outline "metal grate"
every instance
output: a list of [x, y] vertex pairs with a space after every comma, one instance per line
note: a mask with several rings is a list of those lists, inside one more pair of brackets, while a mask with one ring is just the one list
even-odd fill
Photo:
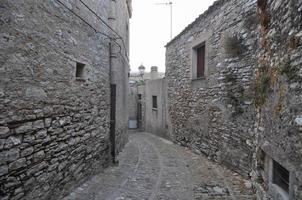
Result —
[[277, 185], [288, 193], [289, 193], [289, 171], [287, 170], [278, 163], [275, 161], [273, 161], [273, 183]]

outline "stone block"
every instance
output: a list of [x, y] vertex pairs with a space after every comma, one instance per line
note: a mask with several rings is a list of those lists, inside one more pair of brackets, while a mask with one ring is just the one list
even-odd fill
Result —
[[41, 151], [40, 151], [34, 154], [33, 159], [34, 157], [34, 162], [38, 162], [42, 160], [43, 160], [43, 159], [45, 156], [45, 154], [43, 150]]
[[8, 127], [0, 126], [0, 139], [7, 137], [10, 133], [10, 129]]
[[47, 137], [47, 131], [45, 130], [42, 130], [38, 131], [35, 135], [36, 139], [43, 139]]
[[302, 115], [297, 117], [296, 116], [295, 122], [298, 126], [302, 126]]
[[43, 129], [44, 127], [44, 121], [43, 120], [40, 120], [33, 122], [33, 128], [34, 130]]
[[3, 185], [7, 188], [10, 188], [16, 186], [20, 184], [20, 181], [15, 177], [8, 177], [6, 181], [6, 184]]
[[10, 137], [6, 140], [5, 145], [4, 147], [7, 148], [7, 149], [17, 145], [21, 144], [21, 140], [20, 137], [14, 137], [12, 136]]
[[27, 164], [26, 160], [25, 158], [21, 158], [21, 159], [15, 161], [9, 164], [9, 171], [13, 171], [26, 166]]
[[35, 137], [33, 135], [29, 134], [28, 134], [24, 136], [23, 142], [31, 144], [34, 143], [35, 139]]
[[29, 156], [30, 155], [34, 152], [34, 148], [32, 147], [31, 147], [24, 149], [21, 153], [21, 157]]
[[0, 152], [0, 165], [3, 164], [7, 163], [5, 162], [10, 162], [14, 161], [18, 159], [20, 155], [19, 149], [15, 148], [13, 149], [11, 149], [7, 151]]
[[40, 163], [32, 167], [28, 170], [27, 171], [27, 175], [30, 176], [31, 176], [42, 170], [47, 167], [47, 163], [43, 161], [43, 162]]
[[24, 124], [15, 129], [15, 132], [18, 134], [25, 133], [31, 131], [32, 131], [32, 122], [28, 122]]
[[48, 118], [44, 119], [44, 124], [46, 128], [50, 127], [51, 125], [52, 119], [51, 118]]
[[6, 165], [2, 165], [4, 166], [0, 166], [0, 177], [8, 173], [8, 166]]
[[4, 147], [5, 141], [7, 140], [3, 139], [0, 139], [0, 149], [1, 151]]
[[39, 87], [30, 87], [26, 89], [26, 96], [30, 98], [41, 99], [45, 99], [47, 96], [46, 92], [41, 88]]

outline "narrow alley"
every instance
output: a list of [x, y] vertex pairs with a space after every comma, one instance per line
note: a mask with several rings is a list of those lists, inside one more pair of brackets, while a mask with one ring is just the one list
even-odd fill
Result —
[[63, 200], [142, 200], [146, 199], [153, 200], [187, 200], [198, 199], [217, 200], [221, 199], [240, 200], [250, 200], [254, 199], [251, 188], [247, 188], [251, 185], [237, 174], [229, 170], [210, 161], [203, 156], [197, 155], [186, 149], [178, 146], [166, 140], [148, 133], [131, 133], [129, 136], [129, 141], [119, 158], [119, 165], [105, 169], [105, 173], [97, 175], [76, 189], [68, 196]]
[[0, 0], [0, 200], [302, 200], [302, 0], [147, 0]]

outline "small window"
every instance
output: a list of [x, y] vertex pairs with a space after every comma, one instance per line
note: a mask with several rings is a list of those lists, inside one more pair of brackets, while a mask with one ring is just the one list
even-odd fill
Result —
[[289, 193], [289, 171], [287, 170], [278, 163], [275, 161], [273, 161], [273, 183], [275, 184], [281, 188], [288, 193]]
[[196, 53], [197, 57], [196, 55], [197, 61], [197, 70], [196, 75], [197, 73], [197, 78], [200, 78], [205, 76], [205, 44], [204, 44], [201, 46], [196, 48]]
[[141, 100], [142, 99], [142, 95], [140, 94], [138, 94], [138, 99]]
[[157, 105], [157, 96], [152, 96], [152, 107], [153, 109], [157, 109], [158, 108]]
[[79, 79], [84, 80], [85, 78], [85, 73], [84, 73], [85, 71], [84, 70], [85, 66], [86, 65], [78, 62], [76, 64], [76, 78]]

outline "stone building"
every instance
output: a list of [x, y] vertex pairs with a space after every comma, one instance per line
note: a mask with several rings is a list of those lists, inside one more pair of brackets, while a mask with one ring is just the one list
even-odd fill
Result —
[[221, 0], [215, 2], [205, 13], [201, 15], [180, 34], [167, 44], [166, 59], [166, 71], [169, 119], [170, 119], [169, 129], [171, 138], [182, 145], [192, 148], [195, 152], [206, 154], [209, 158], [224, 164], [247, 177], [252, 169], [252, 164], [253, 147], [252, 142], [254, 134], [253, 124], [254, 118], [252, 100], [249, 94], [253, 77], [253, 68], [257, 60], [256, 49], [258, 34], [254, 17], [256, 18], [256, 5], [254, 0]]
[[[130, 78], [131, 80], [130, 87], [129, 104], [128, 104], [130, 112], [129, 115], [129, 128], [136, 128], [140, 130], [155, 134], [159, 136], [167, 138], [166, 117], [166, 82], [164, 77], [163, 79], [163, 73], [158, 72], [158, 68], [152, 65], [150, 74], [149, 72], [139, 75], [135, 74], [131, 74]], [[134, 123], [138, 126], [133, 126]]]
[[201, 15], [180, 34], [167, 44], [166, 59], [166, 71], [168, 103], [169, 134], [174, 141], [182, 145], [190, 147], [196, 152], [205, 154], [210, 158], [253, 180], [259, 199], [283, 200], [287, 199], [294, 200], [302, 199], [301, 194], [302, 190], [301, 129], [302, 60], [301, 47], [302, 35], [301, 18], [302, 4], [301, 0], [291, 0], [287, 1], [275, 0], [218, 0], [205, 13]]
[[157, 68], [153, 67], [153, 69], [151, 68], [152, 72], [151, 70], [152, 77], [151, 75], [151, 80], [146, 81], [145, 88], [145, 131], [159, 136], [161, 137], [168, 138], [167, 134], [166, 125], [166, 82], [165, 78], [159, 78], [159, 77], [156, 72], [157, 72]]
[[256, 128], [255, 143], [257, 147], [255, 159], [255, 168], [256, 174], [255, 178], [259, 199], [264, 199], [269, 198], [275, 200], [291, 199], [298, 200], [302, 199], [302, 0], [290, 0], [286, 1], [278, 0], [258, 0], [258, 14], [260, 22], [259, 35], [259, 40], [258, 65], [255, 69], [255, 90], [257, 95], [255, 96], [256, 112], [256, 119], [255, 124]]
[[131, 129], [137, 129], [139, 126], [138, 121], [139, 121], [138, 117], [139, 118], [138, 110], [139, 108], [138, 103], [139, 99], [138, 92], [138, 85], [135, 81], [131, 81], [130, 79], [129, 84], [130, 88], [128, 100], [128, 120], [129, 120], [128, 124], [128, 128]]
[[129, 49], [129, 19], [131, 15], [131, 0], [101, 0], [85, 1], [79, 0], [71, 1], [61, 0], [39, 1], [35, 0], [23, 1], [2, 0], [0, 4], [0, 177], [0, 199], [57, 199], [86, 178], [100, 171], [111, 163], [114, 156], [120, 150], [127, 140], [127, 119], [128, 75], [129, 67], [128, 63]]

